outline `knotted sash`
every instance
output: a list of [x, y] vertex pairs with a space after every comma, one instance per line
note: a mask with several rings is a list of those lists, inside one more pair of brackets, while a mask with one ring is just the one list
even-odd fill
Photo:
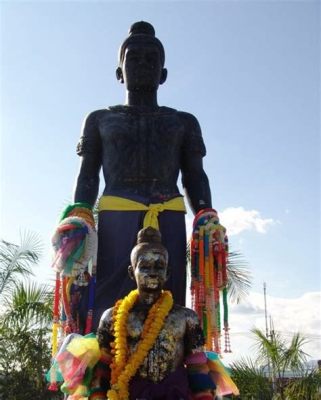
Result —
[[186, 213], [186, 210], [184, 202], [183, 197], [176, 197], [167, 201], [160, 203], [152, 203], [148, 205], [139, 202], [124, 198], [115, 196], [106, 195], [101, 197], [99, 203], [99, 211], [146, 211], [146, 214], [144, 218], [143, 225], [144, 228], [150, 226], [158, 230], [159, 230], [158, 217], [159, 213], [166, 210], [173, 211], [178, 211]]

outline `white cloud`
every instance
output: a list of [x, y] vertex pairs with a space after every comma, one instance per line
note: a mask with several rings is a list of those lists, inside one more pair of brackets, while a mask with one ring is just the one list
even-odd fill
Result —
[[[283, 298], [267, 296], [268, 321], [270, 322], [270, 315], [273, 322], [274, 330], [280, 333], [285, 339], [290, 339], [294, 333], [300, 332], [308, 341], [303, 350], [313, 359], [321, 359], [321, 317], [320, 313], [321, 297], [321, 292], [308, 292], [298, 298]], [[234, 304], [230, 306], [230, 331], [233, 353], [226, 355], [225, 362], [229, 363], [240, 358], [242, 356], [249, 356], [255, 359], [254, 342], [250, 330], [255, 327], [265, 331], [264, 300], [263, 294], [251, 292], [246, 301], [239, 305]]]
[[266, 233], [268, 228], [272, 225], [276, 223], [276, 221], [270, 218], [262, 218], [260, 212], [256, 210], [246, 210], [242, 207], [229, 207], [220, 212], [219, 216], [221, 224], [225, 226], [227, 230], [229, 236], [236, 235], [244, 231], [250, 230], [255, 231], [261, 233]]

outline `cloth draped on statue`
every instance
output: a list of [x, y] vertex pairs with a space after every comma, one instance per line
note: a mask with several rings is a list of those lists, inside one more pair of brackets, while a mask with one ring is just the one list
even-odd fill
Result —
[[189, 387], [186, 368], [180, 367], [171, 373], [159, 383], [152, 382], [152, 381], [135, 376], [131, 381], [129, 385], [129, 391], [130, 395], [129, 400], [145, 399], [148, 400], [189, 400], [191, 397], [191, 393]]
[[[135, 282], [128, 277], [128, 267], [130, 263], [130, 253], [136, 242], [138, 232], [143, 226], [146, 211], [106, 211], [100, 210], [98, 220], [98, 246], [97, 269], [97, 277], [93, 326], [96, 331], [101, 315], [107, 309], [113, 306], [118, 299], [122, 298], [135, 288]], [[165, 288], [172, 292], [175, 303], [185, 306], [186, 286], [186, 239], [185, 216], [184, 210], [174, 211], [165, 209], [159, 211], [158, 218], [159, 229], [162, 235], [162, 242], [169, 254], [169, 260], [170, 276]], [[149, 207], [152, 204], [164, 203], [172, 199], [147, 198], [137, 195], [131, 195], [128, 199]], [[108, 195], [126, 198], [125, 194], [113, 193]], [[108, 208], [108, 203], [104, 200], [104, 205]]]

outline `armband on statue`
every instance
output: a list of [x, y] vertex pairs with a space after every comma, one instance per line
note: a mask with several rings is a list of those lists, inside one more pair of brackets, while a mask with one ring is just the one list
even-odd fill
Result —
[[194, 219], [190, 251], [191, 257], [191, 287], [192, 307], [196, 312], [201, 322], [205, 337], [206, 349], [213, 350], [217, 353], [221, 352], [220, 344], [221, 328], [221, 297], [223, 304], [223, 327], [225, 339], [225, 345], [224, 352], [231, 352], [229, 336], [227, 296], [228, 278], [227, 268], [228, 246], [228, 239], [226, 233], [226, 229], [220, 224], [216, 210], [207, 208], [198, 212]]
[[[52, 244], [54, 252], [54, 257], [52, 267], [56, 272], [56, 280], [53, 311], [52, 342], [52, 355], [54, 358], [58, 350], [58, 342], [61, 342], [65, 336], [71, 333], [89, 334], [92, 329], [92, 323], [96, 274], [97, 252], [97, 236], [94, 218], [92, 211], [92, 207], [85, 203], [76, 203], [68, 206], [63, 212], [59, 224], [54, 233], [52, 240]], [[87, 313], [84, 321], [81, 320], [79, 310], [84, 304], [87, 308]], [[55, 389], [54, 379], [51, 379], [52, 389]], [[84, 302], [84, 295], [86, 298]]]

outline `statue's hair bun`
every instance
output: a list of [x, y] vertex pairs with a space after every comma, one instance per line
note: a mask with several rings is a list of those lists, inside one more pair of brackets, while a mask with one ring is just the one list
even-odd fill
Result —
[[157, 230], [151, 227], [147, 227], [139, 231], [137, 235], [137, 244], [146, 243], [161, 243], [161, 233]]
[[149, 35], [155, 37], [155, 32], [154, 27], [149, 23], [144, 21], [140, 21], [133, 24], [132, 24], [128, 32], [129, 34], [129, 36], [139, 34]]
[[155, 30], [153, 26], [149, 23], [144, 21], [140, 21], [132, 24], [128, 32], [128, 36], [121, 45], [119, 50], [118, 57], [119, 66], [121, 67], [124, 59], [125, 51], [128, 45], [132, 43], [139, 43], [145, 46], [145, 43], [151, 44], [158, 46], [160, 54], [162, 64], [164, 67], [165, 59], [165, 52], [162, 44], [159, 39], [155, 35]]

